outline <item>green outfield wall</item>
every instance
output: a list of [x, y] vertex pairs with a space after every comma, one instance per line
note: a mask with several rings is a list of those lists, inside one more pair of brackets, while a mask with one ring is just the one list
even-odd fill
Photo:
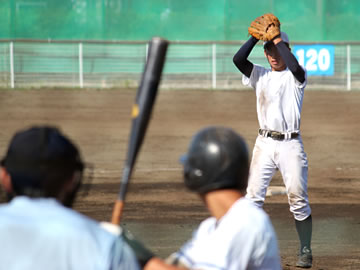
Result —
[[282, 23], [282, 29], [288, 33], [293, 41], [360, 41], [360, 0], [209, 0], [0, 0], [0, 39], [40, 39], [63, 40], [147, 40], [154, 36], [161, 36], [170, 40], [187, 41], [234, 41], [247, 39], [247, 27], [254, 18], [266, 12], [271, 12], [277, 15]]

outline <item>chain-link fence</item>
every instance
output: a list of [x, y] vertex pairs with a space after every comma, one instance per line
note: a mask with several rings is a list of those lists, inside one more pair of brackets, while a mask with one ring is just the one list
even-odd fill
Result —
[[[148, 42], [114, 42], [42, 41], [19, 40], [15, 41], [3, 40], [0, 44], [0, 87], [20, 88], [39, 87], [88, 87], [101, 88], [124, 87], [137, 87], [145, 64], [148, 47]], [[243, 89], [241, 81], [242, 76], [232, 62], [233, 56], [244, 42], [171, 42], [168, 51], [161, 84], [162, 88], [176, 89], [193, 88], [224, 89]], [[334, 43], [334, 73], [330, 76], [309, 76], [307, 89], [327, 89], [350, 90], [360, 89], [360, 43]], [[262, 44], [258, 44], [253, 50], [250, 56], [252, 62], [260, 65], [269, 66], [263, 52]]]

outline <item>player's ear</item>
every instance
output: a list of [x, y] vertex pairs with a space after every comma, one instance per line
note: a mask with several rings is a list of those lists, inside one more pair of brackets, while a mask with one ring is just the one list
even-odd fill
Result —
[[268, 56], [266, 49], [264, 49], [264, 54], [267, 59], [267, 54]]
[[1, 167], [0, 170], [0, 178], [1, 184], [6, 192], [8, 193], [12, 193], [13, 187], [12, 188], [11, 177], [10, 175], [4, 167]]
[[66, 192], [72, 192], [78, 188], [81, 182], [81, 172], [77, 171], [75, 171], [70, 179], [69, 179], [65, 182], [64, 187], [63, 187]]

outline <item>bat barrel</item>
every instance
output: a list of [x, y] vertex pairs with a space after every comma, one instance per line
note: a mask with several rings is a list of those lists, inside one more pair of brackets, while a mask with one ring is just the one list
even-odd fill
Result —
[[147, 79], [151, 80], [150, 79], [157, 83], [160, 81], [162, 71], [164, 62], [165, 62], [166, 52], [168, 45], [168, 41], [159, 37], [154, 37], [150, 42], [150, 44], [148, 52], [148, 57], [145, 69], [144, 75], [150, 77]]
[[125, 197], [129, 180], [130, 180], [133, 169], [136, 161], [137, 155], [144, 138], [157, 93], [165, 60], [167, 48], [169, 43], [168, 41], [159, 37], [154, 37], [150, 42], [147, 60], [142, 76], [139, 88], [138, 89], [135, 103], [132, 110], [132, 124], [128, 146], [127, 158], [124, 169], [117, 201], [115, 203], [112, 216], [112, 224], [119, 224], [124, 206]]

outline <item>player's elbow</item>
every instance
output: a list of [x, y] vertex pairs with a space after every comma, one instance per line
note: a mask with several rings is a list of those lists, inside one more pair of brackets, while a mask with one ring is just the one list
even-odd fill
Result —
[[244, 59], [242, 59], [236, 55], [233, 57], [233, 62], [236, 67], [240, 70], [241, 70], [241, 68], [244, 64], [245, 63]]
[[305, 72], [300, 65], [296, 65], [298, 66], [294, 66], [290, 68], [291, 67], [288, 67], [295, 77], [300, 83], [304, 83], [305, 81]]
[[237, 64], [239, 60], [237, 56], [238, 55], [234, 55], [233, 60], [234, 65], [237, 66]]

